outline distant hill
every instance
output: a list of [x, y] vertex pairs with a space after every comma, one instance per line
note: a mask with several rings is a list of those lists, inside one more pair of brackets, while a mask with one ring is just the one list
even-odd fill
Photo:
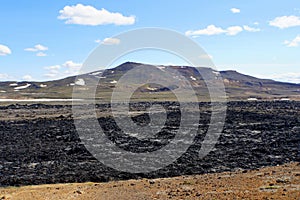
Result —
[[[194, 89], [198, 92], [199, 100], [209, 100], [208, 94], [206, 86], [206, 82], [213, 81], [217, 78], [222, 78], [224, 83], [227, 96], [229, 100], [234, 100], [261, 99], [265, 100], [282, 99], [289, 99], [300, 100], [300, 84], [287, 83], [266, 79], [261, 79], [236, 72], [231, 70], [218, 72], [210, 68], [199, 67], [197, 71], [195, 68], [187, 66], [155, 66], [160, 70], [164, 71], [165, 68], [170, 68], [178, 72], [188, 80]], [[78, 77], [74, 76], [58, 80], [40, 82], [28, 81], [18, 82], [12, 81], [0, 82], [0, 98], [3, 99], [60, 98], [72, 98], [72, 94], [74, 85], [83, 90], [89, 90], [87, 83], [91, 83], [98, 84], [98, 90], [96, 97], [104, 99], [109, 99], [110, 95], [119, 79], [127, 72], [137, 66], [150, 66], [145, 64], [126, 62], [112, 69], [102, 70], [80, 75]], [[143, 98], [140, 100], [147, 100], [153, 97], [157, 100], [171, 100], [175, 97], [171, 93], [177, 89], [180, 88], [183, 80], [174, 75], [174, 78], [178, 78], [178, 84], [168, 85], [168, 87], [154, 84], [147, 84], [141, 87], [136, 90], [136, 98]], [[202, 76], [207, 77], [204, 82]], [[165, 84], [168, 84], [167, 79]]]

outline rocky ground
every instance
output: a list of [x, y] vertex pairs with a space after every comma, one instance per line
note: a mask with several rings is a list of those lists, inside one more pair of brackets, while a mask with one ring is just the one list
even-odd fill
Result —
[[[200, 104], [201, 116], [198, 126], [199, 130], [192, 146], [176, 162], [155, 172], [134, 174], [117, 171], [104, 165], [96, 160], [85, 148], [76, 131], [70, 105], [44, 105], [40, 104], [28, 105], [13, 105], [0, 107], [1, 112], [0, 131], [0, 186], [34, 185], [39, 184], [84, 182], [104, 182], [118, 180], [171, 177], [183, 175], [201, 174], [248, 169], [254, 169], [266, 166], [273, 166], [300, 161], [300, 102], [229, 102], [228, 107], [226, 121], [223, 132], [214, 149], [203, 159], [199, 158], [198, 153], [209, 123], [210, 113], [210, 105], [206, 103]], [[108, 137], [118, 145], [128, 151], [138, 152], [145, 151], [153, 151], [158, 146], [162, 146], [174, 139], [174, 128], [176, 131], [176, 120], [181, 117], [177, 109], [171, 109], [168, 116], [169, 122], [161, 133], [156, 135], [155, 142], [151, 140], [140, 141], [122, 133], [115, 125], [113, 119], [104, 113], [109, 113], [109, 105], [98, 105], [97, 109], [100, 123]], [[133, 119], [140, 123], [148, 120], [147, 115], [138, 115]], [[173, 108], [174, 104], [164, 103], [165, 108]], [[256, 187], [269, 187], [266, 182]], [[145, 107], [142, 103], [136, 106]], [[145, 145], [150, 147], [145, 149]]]
[[124, 200], [130, 199], [134, 200], [171, 199], [266, 199], [264, 200], [273, 199], [299, 199], [300, 193], [300, 163], [290, 163], [279, 166], [262, 168], [254, 170], [240, 170], [233, 172], [228, 172], [198, 175], [182, 176], [170, 178], [156, 179], [146, 179], [122, 181], [114, 181], [107, 183], [77, 183], [15, 187], [4, 188], [0, 189], [0, 199], [23, 200], [42, 200], [73, 199], [84, 200], [88, 199], [95, 200], [113, 200], [117, 199]]

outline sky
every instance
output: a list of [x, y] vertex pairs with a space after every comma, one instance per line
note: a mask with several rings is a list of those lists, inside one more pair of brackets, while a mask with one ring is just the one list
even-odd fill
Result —
[[[34, 80], [39, 81], [56, 79], [77, 74], [82, 64], [91, 52], [99, 45], [117, 45], [121, 43], [114, 36], [126, 31], [147, 27], [155, 27], [173, 30], [190, 38], [199, 44], [207, 53], [214, 63], [218, 70], [235, 70], [245, 74], [282, 81], [300, 83], [300, 0], [276, 1], [272, 0], [206, 0], [153, 0], [149, 1], [131, 0], [122, 1], [112, 0], [87, 0], [83, 1], [73, 0], [45, 0], [41, 1], [31, 0], [0, 0], [0, 81], [15, 80]], [[145, 51], [133, 53], [121, 58], [117, 63], [125, 61], [145, 62], [155, 64], [185, 64], [183, 60], [175, 56], [160, 52]]]

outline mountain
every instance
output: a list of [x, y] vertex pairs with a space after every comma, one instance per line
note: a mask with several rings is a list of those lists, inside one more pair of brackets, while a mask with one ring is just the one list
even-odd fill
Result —
[[[109, 99], [113, 90], [121, 77], [127, 72], [139, 66], [145, 69], [150, 66], [162, 71], [171, 70], [170, 72], [175, 80], [168, 78], [164, 79], [164, 86], [153, 83], [149, 83], [137, 88], [134, 94], [135, 98], [142, 100], [156, 99], [157, 100], [172, 100], [176, 97], [172, 93], [177, 90], [184, 89], [185, 81], [188, 80], [195, 91], [196, 91], [200, 101], [205, 101], [209, 99], [206, 84], [212, 82], [219, 78], [223, 80], [225, 87], [226, 94], [229, 100], [234, 100], [261, 99], [265, 100], [282, 99], [291, 99], [300, 100], [300, 84], [287, 83], [266, 79], [262, 79], [242, 74], [232, 70], [224, 71], [216, 71], [210, 68], [199, 67], [197, 71], [195, 68], [187, 66], [156, 66], [130, 62], [126, 62], [112, 69], [102, 70], [80, 75], [78, 77], [74, 76], [58, 80], [40, 82], [28, 81], [18, 82], [12, 81], [0, 82], [0, 99], [12, 99], [61, 98], [72, 98], [73, 87], [76, 85], [77, 91], [86, 91], [91, 89], [86, 85], [97, 85], [97, 89], [96, 98]], [[125, 85], [123, 90], [130, 89], [130, 86]], [[128, 77], [135, 80], [137, 77]], [[206, 78], [204, 82], [203, 76]], [[145, 77], [138, 77], [143, 79]], [[181, 76], [185, 78], [184, 80]]]

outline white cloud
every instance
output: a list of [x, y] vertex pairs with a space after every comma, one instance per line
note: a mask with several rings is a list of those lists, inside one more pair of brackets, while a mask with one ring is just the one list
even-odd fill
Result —
[[285, 73], [280, 73], [267, 76], [259, 75], [256, 76], [259, 77], [271, 79], [278, 81], [287, 82], [296, 83], [300, 83], [300, 73], [298, 72], [289, 72]]
[[226, 34], [232, 36], [236, 35], [244, 30], [243, 29], [243, 28], [239, 26], [230, 26], [232, 27], [228, 27], [226, 31]]
[[9, 79], [11, 77], [7, 74], [1, 74], [0, 72], [0, 79]]
[[49, 78], [62, 78], [67, 76], [71, 76], [78, 75], [80, 69], [82, 65], [81, 63], [76, 63], [72, 61], [66, 61], [66, 62], [60, 65], [56, 65], [44, 67], [45, 70], [47, 70], [47, 73], [43, 75]]
[[10, 80], [15, 81], [16, 79], [17, 78], [6, 73], [0, 73], [0, 80], [5, 81], [9, 81]]
[[48, 73], [44, 74], [45, 77], [52, 78], [56, 78], [54, 77], [59, 78], [58, 75], [60, 74], [54, 73]]
[[81, 69], [79, 68], [83, 65], [80, 63], [76, 63], [72, 61], [66, 61], [62, 66], [66, 67], [70, 69]]
[[42, 45], [38, 44], [39, 45], [35, 45], [35, 48], [40, 51], [44, 51], [48, 50], [48, 47], [46, 47]]
[[131, 25], [135, 23], [135, 17], [133, 16], [124, 16], [120, 13], [116, 13], [110, 12], [103, 8], [99, 10], [94, 7], [88, 5], [76, 4], [78, 5], [70, 6], [65, 6], [62, 11], [61, 9], [59, 12], [60, 14], [57, 19], [66, 20], [65, 23], [68, 24], [90, 25], [92, 26], [109, 24], [122, 25]]
[[0, 56], [5, 56], [12, 53], [9, 47], [8, 47], [4, 45], [0, 44]]
[[28, 81], [33, 79], [31, 75], [25, 75], [21, 78], [24, 80]]
[[286, 44], [287, 46], [288, 47], [298, 47], [300, 43], [300, 35], [299, 35], [291, 41], [286, 41], [288, 40], [284, 41], [285, 46]]
[[236, 8], [232, 8], [229, 10], [233, 13], [240, 13], [240, 9]]
[[36, 56], [41, 57], [47, 56], [48, 55], [42, 52], [38, 52], [36, 55]]
[[203, 54], [199, 56], [201, 59], [213, 59], [213, 56], [208, 54]]
[[277, 17], [271, 21], [269, 23], [270, 26], [274, 26], [279, 28], [282, 29], [296, 26], [300, 26], [300, 17], [291, 15], [292, 16], [285, 16]]
[[120, 44], [120, 39], [114, 38], [105, 38], [102, 42], [103, 45], [116, 45]]
[[45, 69], [50, 70], [57, 70], [61, 68], [61, 66], [59, 65], [52, 65], [54, 66], [49, 66], [45, 67]]
[[34, 48], [26, 48], [23, 50], [28, 51], [34, 52], [39, 50], [36, 49]]
[[258, 28], [255, 28], [245, 25], [243, 26], [244, 30], [251, 32], [257, 32], [262, 31]]
[[236, 35], [244, 30], [243, 29], [243, 28], [239, 26], [233, 26], [229, 27], [226, 29], [220, 28], [222, 27], [217, 27], [214, 25], [210, 25], [206, 27], [208, 28], [192, 31], [190, 30], [185, 33], [188, 36], [193, 36], [206, 35], [210, 36], [213, 35], [226, 34], [231, 36]]
[[33, 47], [29, 48], [26, 48], [23, 50], [28, 51], [34, 52], [39, 51], [44, 51], [48, 50], [48, 47], [41, 45], [42, 44], [38, 44]]
[[62, 63], [62, 67], [66, 69], [66, 70], [62, 72], [63, 76], [71, 76], [78, 75], [80, 69], [82, 65], [81, 63], [76, 63], [72, 61], [66, 61], [63, 65]]
[[226, 33], [226, 31], [219, 27], [217, 27], [214, 25], [211, 25], [207, 26], [207, 28], [194, 31], [192, 31], [190, 30], [185, 33], [188, 36], [206, 35], [217, 35], [221, 34]]
[[185, 32], [185, 35], [193, 37], [196, 37], [200, 35], [209, 35], [207, 36], [216, 35], [225, 34], [231, 36], [237, 35], [238, 34], [244, 30], [250, 32], [257, 32], [262, 31], [258, 28], [255, 28], [245, 25], [243, 27], [239, 26], [231, 26], [225, 29], [221, 28], [222, 27], [217, 27], [214, 25], [210, 25], [203, 29], [202, 29], [194, 31], [190, 30]]
[[106, 38], [102, 41], [99, 39], [95, 40], [96, 43], [106, 45], [116, 45], [120, 44], [121, 40], [120, 42], [120, 39], [116, 38]]

